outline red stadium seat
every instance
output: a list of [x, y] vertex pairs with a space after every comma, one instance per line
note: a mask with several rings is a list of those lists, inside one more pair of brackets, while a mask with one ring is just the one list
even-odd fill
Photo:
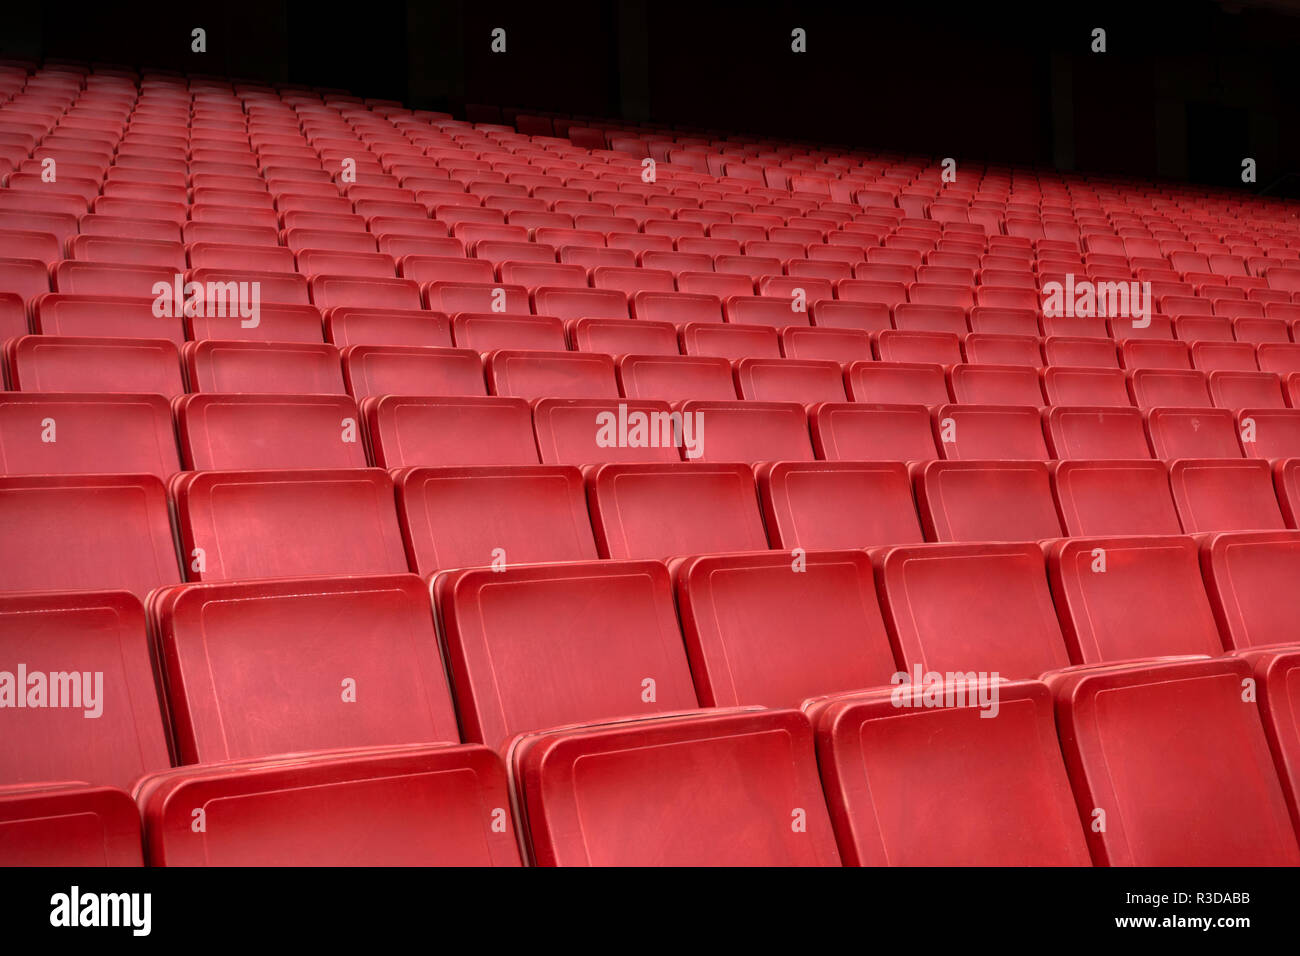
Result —
[[1029, 541], [1060, 536], [1062, 532], [1046, 464], [1032, 461], [934, 461], [914, 466], [913, 472], [918, 509], [928, 540], [946, 542]]
[[0, 473], [8, 475], [149, 474], [164, 481], [181, 468], [169, 407], [162, 395], [126, 395], [82, 393], [38, 393], [0, 392]]
[[481, 355], [471, 350], [367, 345], [353, 345], [341, 351], [343, 376], [349, 393], [358, 400], [373, 396], [397, 395], [408, 396], [480, 396], [488, 394]]
[[833, 462], [768, 462], [755, 468], [769, 542], [773, 548], [855, 548], [923, 542], [906, 467], [902, 462], [837, 461]]
[[263, 468], [364, 468], [368, 464], [361, 421], [355, 402], [348, 396], [312, 395], [194, 394], [180, 397], [175, 404], [177, 427], [186, 467], [193, 470], [231, 470]]
[[131, 797], [120, 789], [76, 783], [61, 784], [46, 783], [37, 785], [0, 787], [0, 844], [6, 865], [29, 867], [136, 867], [143, 863], [140, 812]]
[[803, 406], [795, 403], [690, 400], [679, 404], [679, 411], [694, 416], [690, 421], [693, 430], [684, 432], [687, 442], [683, 452], [686, 457], [712, 462], [809, 461], [815, 458], [810, 437], [807, 414]]
[[524, 736], [512, 754], [512, 773], [531, 838], [531, 857], [542, 866], [837, 866], [840, 860], [820, 788], [812, 734], [806, 717], [794, 710], [717, 710], [696, 715], [590, 724]]
[[[1026, 680], [996, 684], [996, 711], [961, 696], [958, 706], [899, 708], [899, 690], [837, 695], [816, 702], [807, 710], [817, 731], [819, 762], [833, 824], [845, 864], [863, 866], [1086, 866], [1091, 861], [1056, 738], [1051, 694], [1042, 683]], [[961, 688], [973, 696], [979, 691]]]
[[197, 392], [274, 392], [280, 394], [345, 394], [346, 390], [341, 370], [338, 350], [331, 345], [321, 344], [207, 340], [185, 344], [183, 355], [191, 387]]
[[933, 412], [940, 450], [944, 458], [955, 460], [986, 459], [1045, 460], [1049, 457], [1038, 409], [1027, 406], [949, 405], [936, 406]]
[[121, 339], [42, 335], [31, 335], [9, 340], [4, 347], [10, 385], [17, 391], [86, 393], [97, 392], [135, 394], [152, 393], [172, 397], [185, 392], [178, 349], [171, 341], [160, 339]]
[[938, 457], [929, 411], [924, 406], [851, 403], [822, 403], [810, 410], [810, 424], [814, 447], [818, 457], [830, 461], [894, 461], [931, 460]]
[[299, 469], [275, 471], [190, 472], [177, 476], [171, 487], [188, 579], [196, 581], [221, 581], [310, 575], [396, 573], [408, 570], [395, 510], [392, 479], [381, 469], [316, 470]]
[[764, 550], [767, 546], [753, 475], [746, 465], [689, 463], [639, 464], [611, 463], [592, 467], [586, 472], [592, 525], [602, 558], [667, 558], [684, 555], [727, 551]]
[[1166, 460], [1182, 458], [1241, 458], [1242, 454], [1232, 413], [1221, 409], [1189, 408], [1153, 408], [1146, 413], [1147, 429], [1156, 457]]
[[1247, 661], [1221, 658], [1100, 667], [1063, 672], [1047, 677], [1057, 700], [1057, 719], [1063, 750], [1081, 818], [1105, 823], [1085, 829], [1095, 864], [1116, 866], [1298, 865], [1300, 854], [1272, 757], [1254, 706], [1242, 703], [1242, 685], [1252, 672]]
[[[770, 552], [688, 557], [674, 569], [683, 631], [700, 702], [705, 706], [761, 705], [771, 707], [796, 706], [811, 697], [847, 690], [888, 684], [897, 668], [879, 610], [871, 564], [864, 551], [813, 551], [792, 558], [788, 553]], [[804, 634], [796, 647], [790, 643], [790, 633]]]
[[[6, 661], [20, 662], [25, 674], [16, 690], [30, 706], [13, 709], [6, 716], [8, 746], [0, 773], [0, 784], [28, 784], [75, 779], [92, 784], [128, 788], [142, 774], [170, 766], [166, 728], [157, 693], [144, 610], [136, 596], [118, 591], [51, 592], [0, 596], [0, 652]], [[48, 693], [44, 706], [31, 706], [27, 698]], [[67, 684], [55, 675], [67, 673], [71, 662], [77, 666]], [[37, 675], [48, 679], [48, 687], [33, 683]], [[9, 839], [0, 837], [0, 849], [9, 847]], [[0, 821], [0, 833], [8, 833], [8, 825]], [[14, 864], [7, 851], [3, 858], [6, 865]], [[11, 695], [6, 707], [15, 707]]]
[[982, 672], [1016, 680], [1070, 663], [1045, 577], [1043, 553], [1036, 543], [1017, 544], [946, 544], [912, 545], [876, 549], [872, 553], [886, 619], [899, 663], [908, 671], [919, 665], [927, 672], [965, 674]]
[[1261, 531], [1257, 532], [1233, 532], [1210, 535], [1201, 540], [1201, 563], [1206, 587], [1225, 646], [1239, 650], [1295, 642], [1296, 591], [1291, 585], [1300, 561], [1300, 533], [1293, 531]]
[[537, 448], [545, 464], [583, 465], [621, 462], [625, 463], [678, 462], [686, 450], [684, 422], [665, 402], [629, 400], [555, 398], [538, 400], [532, 405]]
[[[148, 777], [141, 783], [139, 815], [144, 818], [150, 863], [155, 866], [519, 866], [520, 860], [506, 777], [500, 758], [488, 748], [475, 746], [425, 745], [305, 756], [295, 761], [272, 759], [211, 767], [185, 768]], [[191, 807], [222, 807], [221, 827], [192, 828]], [[264, 825], [268, 816], [278, 821], [274, 828]]]
[[[210, 763], [316, 750], [459, 740], [457, 727], [424, 586], [414, 575], [319, 578], [310, 580], [183, 585], [158, 592], [150, 605], [165, 667], [179, 755], [183, 763]], [[336, 691], [322, 694], [320, 684], [327, 681]]]
[[581, 474], [576, 467], [559, 465], [525, 465], [521, 466], [420, 467], [404, 470], [396, 475], [397, 508], [411, 568], [423, 575], [464, 567], [493, 566], [544, 561], [577, 561], [597, 558]]
[[651, 561], [601, 561], [511, 566], [501, 570], [482, 568], [454, 571], [441, 580], [437, 595], [463, 739], [497, 748], [517, 734], [586, 721], [653, 715], [696, 708], [697, 700], [674, 606], [669, 573], [662, 563]]
[[361, 408], [375, 465], [389, 469], [417, 466], [525, 465], [538, 463], [538, 450], [532, 427], [532, 416], [528, 403], [524, 399], [468, 396], [439, 398], [394, 395], [362, 399]]
[[1053, 484], [1063, 528], [1068, 535], [1156, 534], [1180, 534], [1182, 529], [1171, 494], [1167, 467], [1163, 462], [1143, 460], [1087, 460], [1078, 459], [1052, 463]]
[[1072, 661], [1078, 664], [1095, 664], [1114, 661], [1182, 655], [1219, 655], [1224, 650], [1202, 580], [1196, 543], [1187, 536], [1081, 537], [1054, 543], [1048, 551], [1049, 576]]
[[[6, 569], [0, 584], [1, 592], [48, 590], [125, 590], [143, 600], [152, 589], [181, 581], [168, 511], [167, 495], [161, 480], [149, 474], [0, 477], [0, 521], [7, 532], [0, 537], [0, 566]], [[80, 547], [69, 548], [67, 542], [82, 542]]]

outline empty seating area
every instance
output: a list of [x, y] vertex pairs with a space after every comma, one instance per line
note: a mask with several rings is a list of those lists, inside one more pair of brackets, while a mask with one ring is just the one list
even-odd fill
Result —
[[[0, 736], [0, 865], [1300, 865], [1300, 244], [1295, 203], [1199, 189], [968, 162], [954, 183], [927, 157], [510, 111], [467, 119], [327, 90], [68, 64], [0, 63]], [[1063, 277], [1151, 284], [1150, 322], [1045, 313], [1044, 286]]]

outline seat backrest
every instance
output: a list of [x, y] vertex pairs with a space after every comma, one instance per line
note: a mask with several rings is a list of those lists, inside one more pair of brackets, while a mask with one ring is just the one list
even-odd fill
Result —
[[190, 581], [215, 581], [336, 574], [398, 573], [408, 570], [395, 508], [392, 479], [381, 469], [314, 470], [310, 469], [182, 473], [172, 484], [181, 542]]
[[483, 568], [454, 571], [441, 580], [437, 595], [456, 695], [457, 710], [464, 739], [498, 748], [516, 734], [584, 721], [643, 716], [696, 708], [698, 703], [674, 607], [668, 570], [656, 561], [598, 561], [509, 566], [503, 570]]
[[179, 757], [183, 763], [211, 763], [309, 751], [460, 740], [425, 586], [414, 574], [335, 577], [305, 580], [180, 585], [160, 592], [150, 604], [164, 663]]

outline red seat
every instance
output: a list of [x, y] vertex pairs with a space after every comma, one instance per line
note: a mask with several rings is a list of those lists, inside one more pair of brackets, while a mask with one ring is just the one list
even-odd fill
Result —
[[894, 461], [931, 460], [938, 457], [929, 412], [924, 406], [851, 403], [822, 403], [810, 410], [810, 424], [814, 447], [818, 457], [830, 461]]
[[1052, 457], [1059, 459], [1138, 459], [1151, 457], [1141, 412], [1131, 407], [1091, 406], [1067, 406], [1057, 405], [1045, 410], [1043, 417], [1044, 429]]
[[538, 463], [538, 451], [533, 432], [531, 410], [524, 399], [489, 397], [416, 397], [386, 395], [364, 399], [360, 404], [375, 465], [390, 469], [422, 465], [521, 465]]
[[96, 262], [65, 260], [54, 265], [51, 270], [54, 291], [65, 293], [154, 298], [154, 286], [160, 283], [168, 287], [173, 286], [174, 277], [183, 271], [183, 262], [180, 269], [169, 266], [112, 264]]
[[6, 570], [0, 581], [0, 592], [51, 590], [126, 590], [142, 600], [152, 589], [181, 580], [163, 481], [151, 475], [99, 475], [0, 477], [0, 524], [6, 531], [0, 538], [0, 566]]
[[[475, 746], [423, 745], [304, 756], [290, 762], [278, 759], [205, 767], [189, 767], [155, 775], [141, 782], [138, 814], [144, 817], [150, 863], [154, 866], [519, 866], [520, 856], [511, 814], [507, 780], [499, 757], [488, 748]], [[191, 811], [195, 806], [221, 812], [221, 825], [195, 829]]]
[[819, 327], [856, 330], [874, 332], [892, 328], [890, 310], [889, 306], [881, 303], [859, 302], [832, 300], [820, 300], [810, 305], [810, 313], [814, 326]]
[[531, 838], [531, 857], [542, 866], [836, 866], [840, 861], [821, 791], [812, 736], [806, 717], [794, 710], [720, 711], [631, 722], [597, 723], [528, 735], [512, 753], [512, 775]]
[[945, 542], [1030, 541], [1059, 536], [1062, 532], [1046, 464], [1033, 461], [932, 461], [914, 466], [913, 473], [918, 508], [928, 540]]
[[1089, 537], [1056, 542], [1048, 549], [1049, 578], [1073, 663], [1082, 664], [1179, 655], [1219, 655], [1224, 650], [1201, 576], [1197, 546], [1190, 537], [1149, 535], [1140, 537]]
[[1205, 373], [1199, 371], [1149, 368], [1131, 371], [1128, 375], [1130, 393], [1136, 406], [1143, 409], [1156, 407], [1205, 408], [1213, 407], [1208, 388], [1208, 383]]
[[[668, 570], [655, 561], [602, 561], [510, 566], [502, 570], [479, 568], [453, 572], [441, 580], [437, 593], [463, 739], [499, 747], [515, 735], [585, 721], [652, 715], [696, 708], [697, 700], [675, 611]], [[620, 826], [628, 818], [620, 811]]]
[[[794, 559], [782, 552], [698, 556], [685, 559], [674, 569], [682, 625], [700, 703], [706, 706], [762, 705], [770, 707], [795, 706], [810, 697], [850, 689], [888, 684], [897, 668], [880, 613], [870, 561], [862, 551], [809, 551]], [[805, 635], [796, 648], [790, 644], [789, 635], [795, 632]]]
[[1095, 864], [1116, 866], [1297, 865], [1300, 855], [1270, 751], [1254, 705], [1242, 703], [1242, 686], [1252, 672], [1246, 661], [1222, 658], [1089, 668], [1050, 675], [1047, 681], [1055, 694], [1062, 747], [1082, 820], [1104, 821], [1085, 830]]
[[186, 343], [183, 355], [191, 387], [198, 392], [273, 392], [279, 394], [346, 394], [338, 350], [332, 345], [320, 344], [210, 340]]
[[353, 345], [341, 351], [343, 375], [348, 392], [358, 400], [373, 396], [397, 395], [410, 396], [475, 396], [488, 394], [481, 355], [471, 350], [367, 345]]
[[979, 688], [967, 684], [957, 706], [925, 707], [910, 704], [913, 695], [899, 689], [833, 696], [816, 702], [807, 710], [817, 732], [819, 763], [832, 820], [845, 863], [862, 866], [1086, 866], [1091, 862], [1057, 741], [1051, 694], [1042, 683], [1026, 680], [996, 684], [996, 710], [977, 704]]
[[1026, 406], [960, 405], [951, 404], [935, 407], [933, 414], [941, 452], [944, 458], [955, 460], [967, 459], [1047, 460], [1050, 456], [1045, 442], [1038, 409]]
[[[686, 453], [690, 456], [713, 462], [748, 462], [788, 460], [806, 461], [815, 459], [809, 432], [807, 413], [802, 405], [794, 403], [689, 400], [679, 404], [679, 411], [693, 416]], [[699, 449], [698, 455], [690, 455], [692, 445]]]
[[769, 541], [773, 548], [861, 548], [923, 541], [906, 466], [901, 462], [844, 461], [840, 462], [779, 462], [762, 464], [755, 469]]
[[790, 359], [741, 358], [735, 364], [735, 381], [741, 398], [758, 401], [814, 403], [823, 401], [840, 402], [846, 400], [842, 370], [838, 362]]
[[[530, 311], [528, 290], [520, 285], [447, 281], [441, 280], [425, 284], [421, 292], [424, 307], [430, 310], [451, 314], [462, 312], [495, 312], [527, 315]], [[398, 307], [404, 309], [415, 309], [421, 306], [405, 304]], [[549, 310], [538, 309], [539, 314], [557, 314]], [[374, 301], [356, 303], [375, 307]]]
[[421, 308], [421, 295], [419, 283], [408, 279], [364, 278], [347, 275], [313, 275], [310, 281], [311, 302], [321, 309], [345, 306], [399, 310], [415, 310]]
[[[170, 766], [166, 728], [158, 697], [144, 612], [139, 599], [120, 590], [0, 596], [0, 657], [20, 664], [17, 692], [25, 705], [6, 714], [6, 754], [0, 769], [0, 784], [27, 784], [76, 779], [97, 785], [129, 788], [141, 774]], [[14, 708], [15, 685], [11, 683], [6, 708]], [[4, 853], [6, 866], [15, 862]], [[0, 849], [10, 841], [0, 837]], [[0, 822], [0, 834], [9, 828]]]
[[970, 330], [967, 322], [965, 309], [952, 305], [938, 305], [924, 304], [913, 301], [896, 305], [893, 310], [894, 328], [902, 330], [952, 333], [964, 337]]
[[724, 313], [727, 322], [744, 325], [760, 325], [780, 329], [790, 326], [807, 326], [811, 324], [807, 311], [795, 308], [796, 303], [791, 299], [774, 297], [758, 297], [744, 295], [728, 297], [723, 303]]
[[1280, 530], [1286, 528], [1274, 489], [1272, 471], [1267, 461], [1226, 459], [1181, 459], [1170, 464], [1171, 486], [1185, 533], [1261, 530]]
[[158, 592], [151, 601], [150, 613], [164, 661], [179, 758], [184, 763], [211, 763], [317, 750], [460, 740], [424, 585], [413, 575], [319, 578], [310, 580], [183, 585]]
[[629, 318], [628, 297], [624, 292], [614, 289], [582, 289], [543, 287], [532, 290], [533, 311], [539, 314], [552, 315], [563, 319], [587, 317]]
[[858, 361], [870, 361], [873, 357], [870, 335], [864, 331], [856, 329], [824, 328], [804, 328], [795, 326], [783, 329], [780, 334], [782, 352], [788, 359], [825, 360], [843, 363]]
[[682, 555], [728, 551], [763, 550], [768, 546], [759, 509], [753, 474], [747, 466], [739, 464], [689, 463], [639, 464], [609, 463], [588, 468], [587, 481], [592, 525], [602, 558], [667, 558]]
[[1300, 727], [1297, 723], [1297, 666], [1300, 662], [1300, 650], [1294, 646], [1287, 648], [1263, 648], [1238, 652], [1236, 656], [1244, 658], [1252, 667], [1259, 693], [1259, 707], [1265, 730], [1293, 823], [1300, 833]]
[[177, 348], [171, 341], [162, 339], [122, 339], [40, 335], [31, 335], [9, 340], [4, 347], [10, 385], [17, 391], [87, 393], [95, 392], [137, 394], [150, 393], [171, 397], [186, 392]]
[[1237, 433], [1242, 438], [1242, 445], [1248, 458], [1276, 459], [1300, 457], [1300, 410], [1263, 408], [1245, 408], [1236, 415]]
[[917, 404], [930, 406], [945, 404], [952, 401], [943, 367], [935, 364], [876, 362], [856, 362], [847, 367], [845, 377], [846, 390], [851, 400], [857, 402], [892, 404]]
[[592, 318], [569, 319], [565, 324], [570, 339], [576, 351], [599, 352], [614, 355], [632, 354], [678, 356], [680, 352], [677, 328], [671, 323], [646, 320], [629, 321], [620, 319]]
[[558, 317], [462, 312], [452, 317], [452, 333], [455, 345], [460, 348], [468, 348], [483, 352], [501, 348], [564, 351], [568, 348], [564, 325]]
[[350, 307], [330, 309], [325, 317], [324, 327], [326, 340], [341, 348], [352, 345], [439, 347], [451, 347], [450, 323], [446, 315], [420, 310], [396, 311]]
[[1281, 379], [1275, 372], [1218, 370], [1209, 373], [1208, 382], [1213, 402], [1218, 408], [1229, 409], [1253, 408], [1260, 409], [1283, 409], [1287, 407]]
[[[296, 271], [295, 257], [291, 249], [274, 245], [251, 245], [221, 242], [200, 241], [191, 243], [186, 247], [189, 266], [196, 269], [203, 268], [222, 270], [256, 270], [289, 273]], [[201, 226], [206, 224], [196, 223], [191, 225]]]
[[134, 867], [142, 865], [141, 823], [138, 809], [129, 795], [120, 789], [75, 783], [43, 783], [45, 784], [0, 787], [0, 846], [7, 867]]
[[175, 404], [177, 428], [187, 470], [232, 470], [256, 468], [335, 468], [366, 467], [367, 459], [361, 422], [355, 401], [347, 396], [315, 395], [193, 394], [179, 397]]
[[218, 581], [314, 575], [406, 572], [407, 564], [395, 510], [393, 482], [382, 469], [313, 470], [297, 469], [276, 471], [187, 472], [174, 478], [171, 487], [188, 579], [196, 581]]
[[736, 393], [731, 364], [723, 358], [699, 356], [624, 355], [617, 360], [617, 371], [621, 392], [630, 398], [664, 401], [698, 400], [735, 400]]
[[1296, 642], [1297, 593], [1292, 583], [1300, 565], [1300, 533], [1293, 531], [1223, 532], [1207, 536], [1201, 542], [1201, 563], [1205, 584], [1225, 646], [1239, 650]]
[[26, 308], [23, 298], [16, 293], [0, 291], [0, 343], [9, 338], [27, 334], [30, 331], [26, 313]]
[[777, 358], [781, 356], [780, 341], [776, 330], [760, 326], [748, 326], [707, 323], [689, 323], [680, 329], [680, 339], [683, 353], [687, 355], [719, 357], [731, 360], [750, 357]]
[[236, 315], [218, 316], [185, 316], [184, 323], [187, 336], [196, 341], [212, 339], [287, 343], [307, 343], [318, 344], [324, 340], [320, 312], [315, 306], [305, 305], [271, 304], [260, 307], [255, 323], [247, 322]]
[[164, 396], [79, 393], [34, 393], [0, 392], [0, 473], [10, 475], [59, 475], [115, 473], [149, 474], [165, 480], [180, 468], [169, 405]]
[[1154, 408], [1146, 412], [1147, 429], [1156, 457], [1166, 460], [1182, 458], [1241, 458], [1242, 454], [1232, 413], [1222, 409], [1188, 408]]
[[1068, 366], [1088, 368], [1119, 368], [1119, 361], [1115, 343], [1105, 337], [1093, 338], [1050, 335], [1043, 340], [1043, 352], [1049, 366]]
[[1071, 535], [1137, 534], [1180, 534], [1182, 529], [1171, 494], [1167, 468], [1163, 462], [1142, 460], [1079, 460], [1052, 462], [1051, 467], [1058, 508], [1065, 532]]
[[499, 350], [487, 354], [485, 361], [488, 385], [492, 394], [532, 399], [546, 397], [603, 398], [618, 397], [618, 387], [613, 359], [605, 354], [555, 351]]
[[673, 413], [666, 402], [627, 400], [555, 398], [537, 400], [533, 406], [533, 421], [542, 461], [548, 464], [584, 465], [611, 462], [679, 462], [683, 454], [698, 446], [687, 447], [686, 438], [696, 439], [695, 433], [687, 437], [681, 413]]
[[962, 360], [960, 339], [954, 332], [885, 330], [877, 334], [877, 353], [881, 361], [896, 363], [933, 363], [944, 365], [959, 364]]
[[673, 293], [652, 291], [639, 291], [632, 296], [630, 302], [631, 312], [636, 319], [669, 322], [679, 326], [689, 322], [722, 322], [721, 301], [715, 296], [682, 292]]
[[525, 465], [519, 466], [421, 467], [403, 470], [395, 476], [398, 513], [411, 567], [423, 576], [460, 567], [494, 566], [545, 561], [573, 561], [597, 558], [587, 507], [582, 476], [576, 467], [559, 465]]
[[928, 672], [963, 674], [984, 672], [1010, 679], [1022, 679], [1070, 663], [1045, 576], [1043, 554], [1037, 543], [1015, 544], [940, 544], [899, 546], [871, 551], [887, 623], [899, 662], [909, 671], [918, 666]]
[[1041, 406], [1044, 399], [1036, 368], [1013, 365], [988, 365], [964, 364], [951, 367], [948, 371], [950, 390], [958, 403]]

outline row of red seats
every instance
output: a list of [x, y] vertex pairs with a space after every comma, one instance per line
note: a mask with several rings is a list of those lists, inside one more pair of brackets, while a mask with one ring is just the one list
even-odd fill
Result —
[[[1036, 540], [1070, 534], [1171, 534], [1294, 529], [1300, 516], [1300, 459], [1269, 462], [1222, 459], [1182, 459], [1167, 465], [1156, 461], [984, 462], [898, 462], [780, 462], [755, 466], [721, 463], [613, 463], [591, 466], [541, 465], [413, 467], [389, 473], [374, 468], [180, 472], [164, 483], [151, 475], [47, 475], [0, 477], [0, 509], [11, 532], [0, 545], [9, 572], [3, 589], [124, 588], [138, 595], [182, 580], [221, 580], [342, 573], [433, 572], [500, 561], [561, 561], [597, 558], [665, 558], [678, 554], [767, 548], [864, 546], [924, 540], [941, 541]], [[179, 564], [170, 512], [174, 512], [180, 546]], [[69, 553], [63, 542], [85, 542]]]
[[692, 400], [671, 404], [658, 400], [603, 398], [430, 397], [382, 394], [356, 401], [344, 395], [203, 393], [179, 396], [170, 403], [160, 394], [0, 393], [0, 474], [149, 473], [164, 479], [184, 467], [191, 470], [292, 467], [387, 467], [493, 464], [590, 464], [655, 461], [756, 462], [775, 460], [881, 461], [980, 460], [1029, 461], [1177, 459], [1260, 459], [1267, 462], [1300, 457], [1300, 410], [1260, 408], [1231, 410], [1189, 407], [1059, 406], [1042, 409], [1027, 406], [819, 403], [806, 407], [793, 403]]
[[[848, 330], [785, 329], [781, 331], [723, 325], [687, 324], [676, 336], [688, 355], [668, 350], [675, 337], [673, 327], [622, 320], [573, 320], [567, 327], [551, 317], [462, 313], [443, 326], [398, 314], [349, 312], [333, 329], [388, 329], [442, 342], [456, 330], [469, 347], [349, 345], [207, 339], [177, 343], [163, 339], [105, 338], [70, 335], [22, 335], [4, 342], [4, 372], [9, 389], [25, 392], [80, 391], [152, 393], [173, 397], [187, 392], [384, 395], [496, 395], [516, 397], [624, 397], [654, 400], [853, 401], [935, 405], [949, 402], [1029, 405], [1089, 404], [1115, 406], [1285, 409], [1295, 407], [1300, 395], [1300, 345], [1259, 346], [1263, 371], [1221, 355], [1210, 372], [1162, 360], [1163, 349], [1154, 342], [1127, 343], [1123, 353], [1134, 367], [1104, 366], [1105, 357], [1086, 340], [1047, 340], [1046, 347], [1080, 362], [1036, 368], [1026, 363], [987, 364], [963, 358], [1015, 358], [1005, 351], [991, 356], [987, 350], [1035, 346], [1034, 340], [972, 333], [965, 342], [944, 333], [886, 331], [874, 336]], [[603, 351], [566, 350], [567, 334], [578, 345], [641, 349], [616, 357]], [[310, 313], [278, 312], [275, 320], [309, 327], [315, 320]], [[531, 347], [500, 348], [505, 341]]]
[[[17, 712], [22, 729], [5, 771], [26, 780], [89, 779], [89, 784], [20, 783], [0, 788], [0, 840], [7, 863], [139, 863], [141, 814], [152, 864], [519, 863], [514, 827], [525, 836], [525, 857], [543, 865], [605, 863], [1086, 864], [1141, 865], [1297, 863], [1299, 755], [1293, 691], [1300, 655], [1295, 645], [1219, 654], [1218, 634], [1189, 539], [1149, 538], [1062, 541], [1048, 553], [1059, 623], [1036, 546], [939, 546], [805, 553], [801, 569], [784, 553], [691, 557], [670, 570], [655, 562], [572, 563], [458, 571], [434, 584], [455, 696], [447, 684], [426, 590], [414, 575], [173, 586], [153, 593], [147, 607], [120, 591], [0, 597], [0, 641], [34, 672], [64, 670], [68, 654], [102, 678], [98, 720], [84, 719], [84, 701]], [[1206, 545], [1232, 620], [1268, 635], [1286, 631], [1294, 608], [1279, 609], [1266, 583], [1296, 572], [1300, 539], [1295, 535], [1226, 535]], [[929, 704], [887, 684], [900, 661], [970, 680], [971, 698], [954, 682]], [[1181, 656], [1061, 670], [1077, 656], [1089, 663], [1138, 650]], [[794, 706], [813, 693], [799, 710], [729, 709], [753, 701]], [[156, 689], [150, 642], [156, 642], [165, 693]], [[453, 746], [462, 738], [500, 749], [511, 773], [486, 746]], [[943, 813], [916, 813], [917, 791]]]

